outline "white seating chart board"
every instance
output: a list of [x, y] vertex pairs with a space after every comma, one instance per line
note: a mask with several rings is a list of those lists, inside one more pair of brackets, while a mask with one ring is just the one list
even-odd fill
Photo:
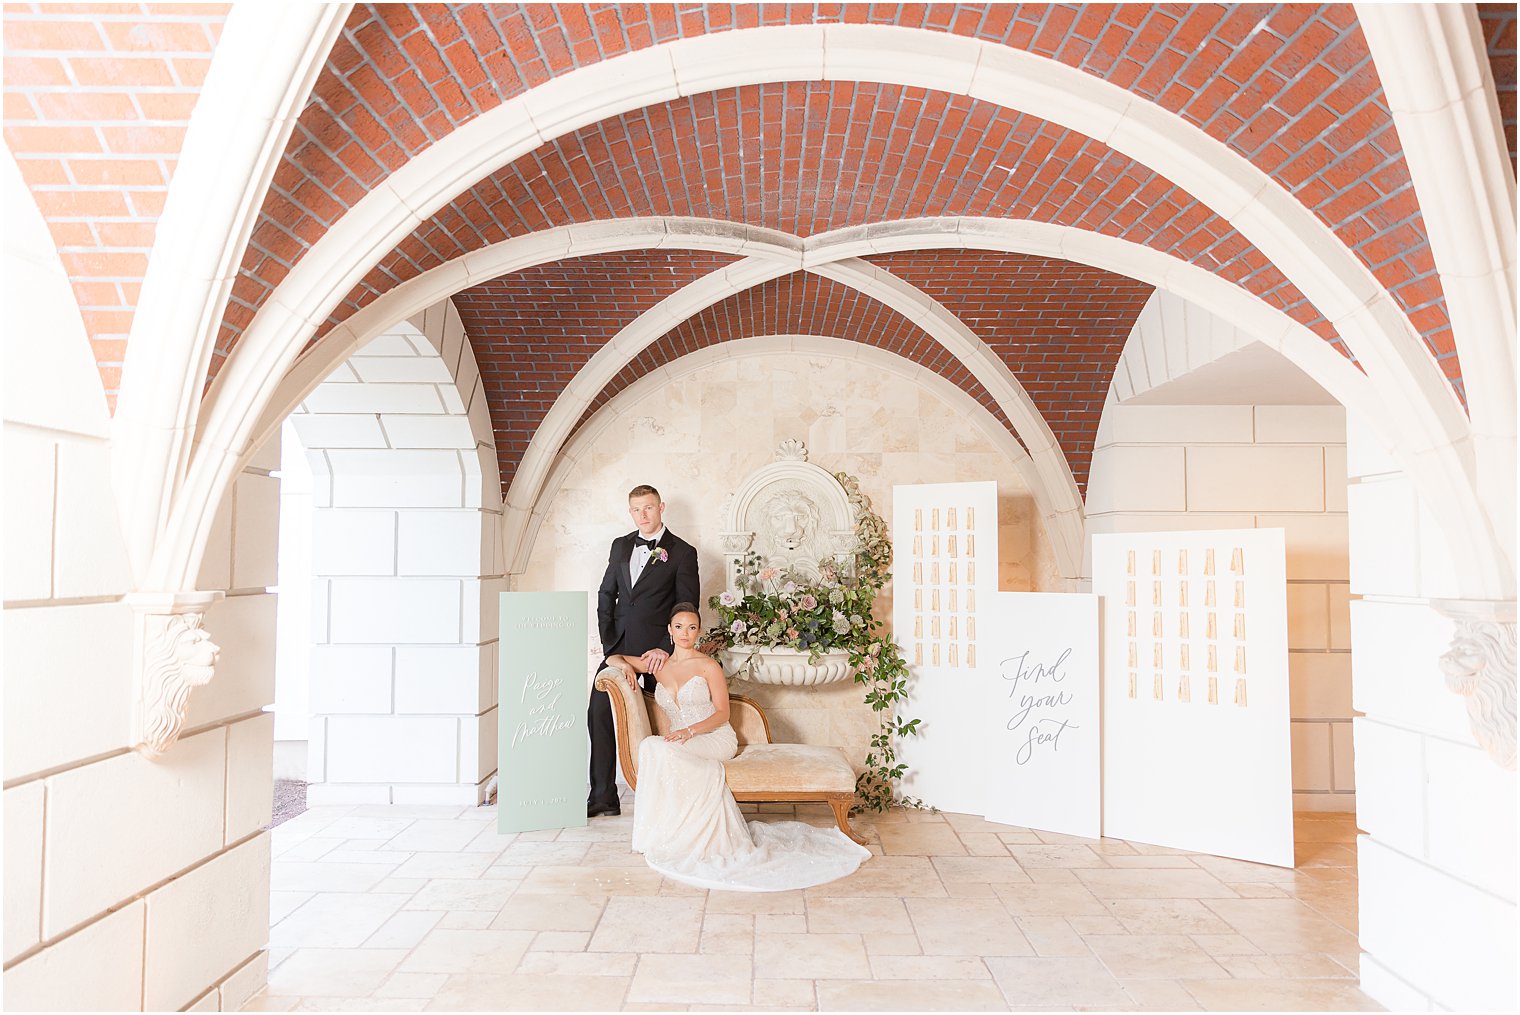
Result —
[[1106, 534], [1093, 536], [1093, 589], [1102, 599], [1104, 643], [1103, 832], [1109, 836], [1289, 867], [1293, 862], [1284, 534], [1281, 528], [1187, 532]]
[[983, 727], [985, 689], [991, 678], [978, 599], [998, 591], [997, 483], [987, 482], [894, 486], [892, 510], [893, 576], [893, 632], [914, 675], [898, 714], [922, 720], [919, 735], [900, 740], [898, 757], [910, 767], [901, 784], [902, 792], [941, 809], [980, 815], [985, 799], [987, 735]]
[[990, 821], [1094, 838], [1101, 833], [1099, 597], [1090, 594], [997, 592], [985, 597], [982, 607], [988, 663], [995, 671], [984, 701], [987, 748], [984, 815]]

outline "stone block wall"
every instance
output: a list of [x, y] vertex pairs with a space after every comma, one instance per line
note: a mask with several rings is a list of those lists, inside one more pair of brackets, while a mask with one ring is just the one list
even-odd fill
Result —
[[[181, 1009], [235, 1010], [263, 983], [266, 963], [273, 720], [262, 708], [273, 698], [272, 534], [277, 523], [276, 485], [263, 458], [239, 475], [223, 507], [202, 571], [202, 588], [227, 592], [206, 614], [205, 627], [222, 651], [215, 678], [192, 695], [185, 733], [164, 757], [153, 761], [129, 750], [132, 707], [133, 614], [123, 597], [129, 581], [110, 491], [104, 443], [54, 431], [38, 431], [6, 422], [6, 444], [42, 467], [11, 474], [27, 490], [52, 489], [47, 464], [90, 462], [95, 493], [55, 504], [33, 503], [29, 515], [7, 515], [8, 535], [40, 540], [49, 562], [27, 576], [39, 592], [52, 574], [49, 596], [5, 603], [5, 816], [5, 987], [7, 1008]], [[56, 534], [64, 517], [90, 526], [90, 537], [77, 541], [46, 538], [49, 515]]]
[[1294, 807], [1301, 810], [1351, 811], [1356, 805], [1352, 744], [1351, 651], [1347, 549], [1345, 413], [1339, 405], [1131, 405], [1110, 401], [1099, 429], [1087, 502], [1088, 533], [1190, 529], [1281, 527], [1286, 530], [1289, 661]]
[[1450, 646], [1455, 624], [1433, 604], [1456, 594], [1449, 554], [1407, 480], [1368, 433], [1351, 421], [1348, 427], [1350, 542], [1353, 662], [1354, 732], [1358, 764], [1359, 888], [1362, 988], [1389, 1008], [1403, 1010], [1515, 1010], [1517, 772], [1501, 768], [1476, 744], [1462, 698], [1448, 690], [1438, 662]]
[[365, 345], [310, 394], [291, 418], [311, 470], [308, 516], [286, 520], [287, 537], [304, 524], [311, 547], [306, 585], [293, 572], [287, 579], [286, 617], [306, 610], [307, 623], [287, 622], [287, 633], [308, 643], [306, 700], [288, 688], [276, 711], [300, 708], [309, 716], [306, 759], [309, 803], [476, 804], [496, 766], [497, 595], [505, 589], [498, 547], [501, 507], [494, 446], [474, 358], [453, 304], [445, 301]]
[[7, 205], [5, 369], [4, 810], [4, 990], [7, 1009], [238, 1009], [266, 979], [272, 722], [261, 710], [273, 697], [273, 549], [278, 507], [276, 483], [269, 474], [278, 458], [278, 444], [264, 449], [227, 490], [204, 560], [200, 588], [226, 593], [206, 614], [205, 628], [223, 652], [213, 681], [193, 694], [182, 740], [158, 761], [132, 753], [134, 616], [124, 597], [134, 589], [130, 563], [116, 514], [109, 423], [99, 377], [61, 265], [33, 208]]

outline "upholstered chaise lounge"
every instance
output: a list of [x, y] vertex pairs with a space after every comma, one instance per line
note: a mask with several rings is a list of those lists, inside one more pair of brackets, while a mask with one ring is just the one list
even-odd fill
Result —
[[[755, 701], [740, 695], [730, 695], [730, 718], [739, 746], [735, 758], [724, 763], [727, 785], [738, 802], [789, 802], [822, 801], [829, 803], [841, 831], [857, 843], [865, 843], [851, 828], [847, 817], [854, 798], [855, 774], [842, 750], [836, 747], [771, 742], [769, 719]], [[619, 763], [628, 787], [636, 789], [638, 746], [646, 736], [669, 733], [669, 721], [650, 693], [632, 690], [618, 672], [604, 669], [596, 680], [596, 688], [609, 694], [616, 724]]]

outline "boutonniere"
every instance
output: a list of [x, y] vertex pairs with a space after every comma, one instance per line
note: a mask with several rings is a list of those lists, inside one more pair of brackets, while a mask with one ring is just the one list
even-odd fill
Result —
[[670, 556], [664, 547], [659, 547], [652, 553], [651, 561], [668, 562]]

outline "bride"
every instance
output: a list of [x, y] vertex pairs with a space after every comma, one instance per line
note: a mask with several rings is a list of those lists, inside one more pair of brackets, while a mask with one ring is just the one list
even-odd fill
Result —
[[[674, 609], [668, 625], [675, 649], [656, 676], [655, 701], [670, 718], [671, 732], [663, 737], [652, 735], [639, 744], [632, 849], [643, 854], [649, 866], [664, 875], [695, 887], [744, 891], [782, 891], [821, 884], [851, 874], [870, 853], [835, 828], [819, 828], [800, 822], [746, 822], [726, 784], [723, 762], [736, 756], [737, 740], [729, 721], [730, 705], [726, 682], [719, 663], [695, 649], [702, 628], [696, 606], [680, 602]], [[636, 689], [636, 658], [614, 655], [607, 660]]]

